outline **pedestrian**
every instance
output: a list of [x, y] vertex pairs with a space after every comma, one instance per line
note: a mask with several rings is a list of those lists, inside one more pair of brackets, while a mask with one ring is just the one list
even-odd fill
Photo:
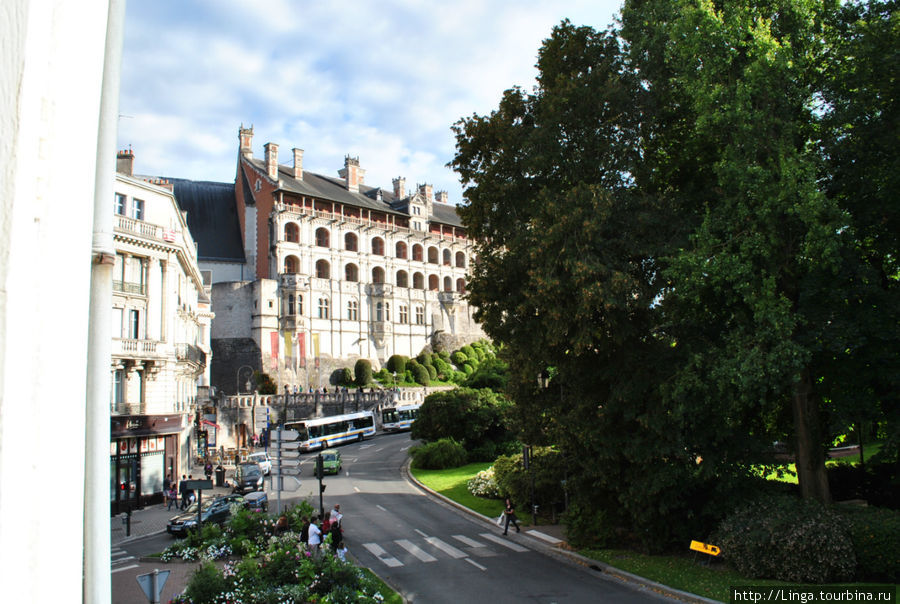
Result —
[[[189, 505], [193, 503], [196, 499], [196, 495], [193, 489], [191, 488], [187, 488], [188, 502]], [[192, 481], [192, 475], [188, 475], [188, 481]]]
[[175, 506], [178, 498], [177, 490], [174, 484], [172, 484], [169, 491], [165, 494], [168, 501], [167, 511], [171, 510], [172, 507]]
[[167, 504], [169, 499], [169, 492], [171, 488], [172, 484], [171, 475], [169, 474], [164, 478], [163, 485], [163, 490], [164, 504]]
[[330, 511], [325, 513], [324, 518], [321, 524], [321, 532], [323, 537], [329, 533], [331, 526], [331, 518]]
[[275, 527], [275, 534], [279, 535], [287, 531], [289, 527], [288, 520], [285, 515], [281, 515], [277, 521]]
[[213, 471], [213, 467], [211, 461], [207, 458], [206, 464], [205, 465], [204, 470], [206, 477], [207, 480], [211, 480], [212, 475]]
[[341, 525], [341, 521], [343, 516], [340, 511], [340, 504], [335, 504], [333, 508], [330, 513], [332, 524], [335, 524], [340, 527]]
[[332, 520], [330, 528], [330, 532], [332, 539], [331, 543], [334, 550], [338, 551], [343, 544], [343, 539], [342, 530], [339, 523]]
[[347, 548], [345, 543], [341, 542], [336, 550], [336, 554], [337, 558], [343, 562], [347, 561], [346, 560]]
[[300, 541], [306, 545], [308, 545], [309, 537], [309, 533], [310, 521], [308, 517], [304, 516], [302, 518], [302, 524], [300, 534]]
[[505, 498], [505, 509], [504, 511], [506, 520], [503, 535], [507, 535], [509, 524], [511, 523], [516, 527], [516, 532], [520, 532], [520, 528], [518, 524], [514, 506], [509, 496]]
[[308, 547], [313, 553], [317, 553], [321, 544], [322, 536], [321, 530], [318, 525], [318, 518], [314, 515], [310, 521], [308, 539]]
[[182, 478], [179, 484], [178, 491], [181, 498], [181, 502], [180, 509], [183, 510], [187, 507], [188, 501], [188, 494], [186, 481], [187, 477], [182, 474]]

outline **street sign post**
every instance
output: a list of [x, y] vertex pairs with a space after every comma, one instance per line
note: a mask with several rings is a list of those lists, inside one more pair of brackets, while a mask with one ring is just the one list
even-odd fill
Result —
[[277, 515], [281, 515], [281, 493], [284, 489], [284, 477], [293, 477], [298, 486], [290, 490], [295, 490], [301, 483], [295, 478], [300, 472], [300, 452], [299, 433], [295, 430], [286, 430], [280, 427], [272, 434], [275, 457], [272, 474], [274, 485], [277, 495]]
[[169, 570], [160, 571], [155, 569], [150, 573], [139, 575], [136, 578], [143, 592], [151, 604], [159, 604], [160, 600], [159, 598], [170, 573]]

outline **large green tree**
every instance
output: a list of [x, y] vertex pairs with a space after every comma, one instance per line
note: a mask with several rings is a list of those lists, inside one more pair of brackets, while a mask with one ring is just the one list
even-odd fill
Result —
[[[456, 126], [457, 154], [451, 163], [467, 186], [463, 220], [479, 243], [470, 296], [489, 335], [503, 344], [511, 375], [509, 386], [528, 442], [558, 444], [578, 467], [579, 494], [640, 532], [678, 530], [659, 518], [701, 516], [712, 486], [727, 487], [754, 464], [765, 462], [771, 441], [787, 433], [793, 437], [804, 495], [828, 500], [823, 448], [830, 435], [827, 420], [871, 408], [858, 393], [881, 398], [895, 378], [878, 377], [877, 364], [897, 341], [895, 248], [863, 244], [862, 228], [890, 241], [879, 219], [891, 220], [895, 208], [853, 207], [851, 178], [834, 176], [854, 167], [836, 152], [853, 153], [846, 121], [868, 115], [856, 105], [845, 119], [828, 121], [840, 108], [834, 99], [854, 96], [842, 70], [863, 54], [841, 42], [840, 28], [856, 31], [859, 45], [869, 48], [858, 14], [823, 0], [718, 1], [698, 0], [633, 0], [625, 3], [620, 29], [603, 32], [562, 22], [540, 49], [535, 91], [508, 90], [493, 114], [462, 119]], [[894, 22], [881, 10], [878, 31], [882, 45]], [[888, 207], [896, 197], [875, 185], [874, 203]], [[551, 388], [538, 388], [538, 379], [550, 366]], [[884, 164], [878, 173], [887, 181], [892, 175]]]

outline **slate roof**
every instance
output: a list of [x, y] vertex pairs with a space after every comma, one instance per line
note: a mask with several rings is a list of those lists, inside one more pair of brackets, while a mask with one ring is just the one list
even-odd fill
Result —
[[244, 263], [245, 257], [236, 207], [233, 183], [224, 183], [173, 178], [167, 178], [174, 186], [174, 195], [181, 209], [187, 213], [187, 222], [192, 235], [198, 246], [198, 259], [205, 260], [230, 261]]
[[[305, 195], [361, 208], [400, 216], [409, 217], [409, 213], [392, 207], [393, 192], [381, 189], [382, 201], [377, 201], [377, 194], [380, 188], [360, 185], [358, 194], [347, 190], [344, 179], [337, 177], [330, 177], [304, 170], [302, 180], [295, 179], [292, 175], [293, 171], [290, 166], [279, 165], [279, 178], [282, 183], [282, 190], [301, 195]], [[432, 221], [458, 227], [463, 227], [454, 205], [434, 202]], [[249, 162], [261, 173], [266, 174], [265, 161], [255, 158], [247, 158]]]

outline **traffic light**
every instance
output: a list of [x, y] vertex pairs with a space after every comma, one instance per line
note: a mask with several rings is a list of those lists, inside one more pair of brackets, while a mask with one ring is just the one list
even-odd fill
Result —
[[324, 477], [324, 471], [323, 458], [320, 453], [316, 458], [315, 477], [321, 481]]

